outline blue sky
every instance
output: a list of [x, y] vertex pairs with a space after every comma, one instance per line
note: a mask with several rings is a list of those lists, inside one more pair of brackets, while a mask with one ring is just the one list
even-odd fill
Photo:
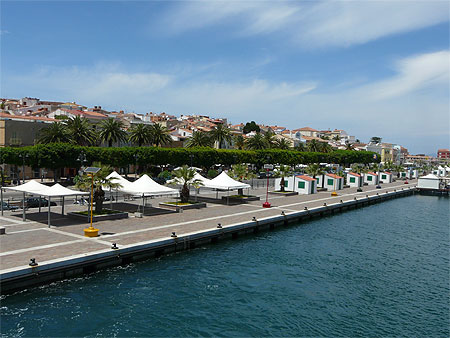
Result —
[[449, 3], [445, 1], [400, 1], [145, 1], [129, 2], [107, 1], [1, 1], [1, 97], [18, 98], [28, 96], [49, 100], [75, 101], [88, 106], [99, 105], [107, 109], [138, 112], [196, 113], [228, 118], [233, 123], [255, 120], [260, 123], [282, 125], [291, 129], [308, 126], [318, 129], [339, 128], [366, 142], [371, 136], [382, 136], [384, 141], [403, 144], [413, 153], [435, 154], [437, 148], [449, 148], [449, 112]]

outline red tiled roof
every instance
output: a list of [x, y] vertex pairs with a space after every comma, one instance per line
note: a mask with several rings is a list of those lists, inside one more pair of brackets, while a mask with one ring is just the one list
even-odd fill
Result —
[[1, 112], [0, 113], [0, 118], [19, 119], [34, 120], [45, 121], [49, 121], [54, 122], [59, 120], [51, 118], [45, 117], [28, 116], [18, 115], [12, 115]]
[[368, 174], [372, 175], [377, 176], [377, 174], [373, 172], [368, 172]]
[[344, 178], [337, 175], [329, 173], [330, 174], [327, 174], [325, 175], [336, 179], [340, 179]]
[[295, 177], [308, 181], [315, 181], [315, 179], [305, 175], [298, 175]]
[[359, 177], [361, 177], [361, 175], [356, 173], [350, 172], [348, 174]]
[[438, 152], [450, 152], [449, 149], [438, 149]]
[[388, 172], [383, 172], [382, 174], [392, 175], [392, 173]]
[[304, 127], [297, 130], [304, 131], [311, 131], [316, 132], [318, 131], [314, 129], [309, 127]]

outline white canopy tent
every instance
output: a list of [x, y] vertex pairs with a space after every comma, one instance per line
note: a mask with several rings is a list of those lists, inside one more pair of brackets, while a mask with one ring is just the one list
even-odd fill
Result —
[[144, 210], [145, 204], [145, 198], [150, 196], [173, 195], [179, 196], [179, 191], [159, 184], [153, 180], [147, 175], [145, 174], [137, 180], [122, 188], [118, 190], [128, 194], [142, 197], [142, 206]]
[[118, 173], [115, 171], [114, 171], [106, 177], [106, 179], [115, 178], [111, 181], [114, 183], [120, 183], [122, 187], [119, 189], [123, 189], [129, 185], [133, 183], [124, 178]]
[[[221, 190], [227, 191], [229, 196], [229, 190], [247, 189], [251, 187], [249, 184], [243, 183], [233, 179], [224, 171], [222, 173], [213, 179], [209, 180], [199, 175], [195, 177], [202, 181], [203, 185], [201, 188], [207, 188], [216, 190], [216, 200], [218, 197], [218, 191]], [[228, 197], [227, 199], [227, 205], [228, 203]]]
[[[26, 193], [37, 194], [49, 188], [47, 186], [35, 181], [32, 180], [24, 184], [14, 187], [3, 187], [4, 189], [13, 191], [22, 192], [23, 194], [23, 200], [22, 204], [23, 214], [23, 221], [27, 220], [26, 219], [25, 208], [25, 197]], [[1, 193], [1, 213], [3, 216], [3, 189], [0, 189]]]
[[[5, 189], [15, 191], [19, 191], [23, 192], [23, 220], [26, 221], [25, 210], [25, 194], [27, 193], [35, 195], [44, 196], [48, 198], [48, 225], [50, 228], [50, 221], [51, 199], [53, 197], [62, 197], [62, 214], [64, 214], [64, 197], [67, 196], [84, 195], [88, 195], [90, 192], [85, 192], [74, 190], [69, 189], [64, 187], [57, 183], [51, 187], [46, 186], [35, 181], [30, 181], [26, 183], [16, 187], [5, 187]], [[1, 198], [2, 206], [3, 204], [3, 195], [2, 193]]]
[[234, 190], [241, 189], [250, 188], [250, 184], [243, 183], [233, 179], [227, 175], [227, 173], [223, 171], [222, 173], [208, 182], [203, 186], [216, 189], [229, 190]]

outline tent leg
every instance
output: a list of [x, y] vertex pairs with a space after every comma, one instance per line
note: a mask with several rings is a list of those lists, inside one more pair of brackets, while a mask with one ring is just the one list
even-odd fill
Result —
[[3, 204], [3, 189], [0, 188], [1, 202], [1, 207], [0, 205], [1, 210], [1, 214], [2, 216], [4, 215]]
[[65, 198], [63, 195], [62, 200], [62, 216], [64, 216], [64, 204]]
[[229, 205], [229, 190], [228, 188], [227, 195], [227, 205]]
[[50, 219], [51, 203], [51, 198], [49, 195], [48, 204], [48, 226], [50, 229], [51, 222], [50, 224]]
[[112, 191], [110, 187], [110, 209], [112, 210], [113, 209], [112, 200]]
[[24, 223], [26, 221], [25, 206], [25, 192], [23, 192], [23, 201], [22, 205], [23, 209], [23, 219]]

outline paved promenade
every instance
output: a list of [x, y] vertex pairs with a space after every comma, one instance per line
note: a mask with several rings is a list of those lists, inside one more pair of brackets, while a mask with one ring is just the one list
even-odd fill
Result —
[[[42, 208], [42, 212], [38, 214], [38, 209], [28, 209], [27, 214], [27, 220], [23, 223], [21, 211], [5, 211], [4, 216], [0, 216], [0, 225], [6, 228], [6, 235], [0, 236], [0, 274], [27, 266], [31, 258], [35, 258], [40, 265], [56, 260], [67, 259], [75, 255], [84, 254], [88, 255], [99, 251], [111, 248], [112, 243], [116, 243], [120, 248], [131, 247], [151, 240], [166, 239], [170, 238], [171, 233], [175, 232], [180, 235], [216, 228], [219, 222], [224, 226], [250, 221], [254, 216], [258, 219], [279, 215], [283, 210], [286, 214], [302, 210], [306, 207], [311, 208], [321, 206], [325, 203], [330, 204], [361, 198], [416, 185], [417, 180], [411, 180], [407, 185], [401, 180], [390, 184], [382, 184], [382, 189], [377, 189], [373, 186], [363, 186], [363, 192], [358, 193], [355, 188], [347, 188], [338, 192], [339, 196], [332, 198], [330, 192], [322, 192], [313, 195], [281, 196], [269, 196], [269, 200], [272, 205], [270, 209], [261, 208], [265, 197], [265, 189], [250, 190], [250, 194], [261, 196], [261, 201], [244, 204], [229, 206], [217, 203], [208, 203], [207, 208], [190, 210], [186, 210], [181, 213], [171, 212], [158, 208], [158, 203], [169, 199], [151, 199], [152, 208], [147, 204], [146, 215], [142, 218], [135, 218], [132, 213], [128, 219], [96, 222], [94, 226], [99, 229], [100, 236], [96, 238], [88, 238], [83, 236], [83, 229], [89, 226], [87, 222], [72, 219], [61, 215], [61, 209], [59, 205], [51, 208], [52, 226], [47, 228], [47, 208]], [[139, 201], [119, 201], [115, 206], [133, 211], [137, 210]], [[83, 210], [87, 208], [78, 205], [65, 205], [65, 212]], [[198, 195], [213, 198], [215, 194], [207, 195]], [[105, 207], [109, 207], [109, 202], [105, 202]]]

